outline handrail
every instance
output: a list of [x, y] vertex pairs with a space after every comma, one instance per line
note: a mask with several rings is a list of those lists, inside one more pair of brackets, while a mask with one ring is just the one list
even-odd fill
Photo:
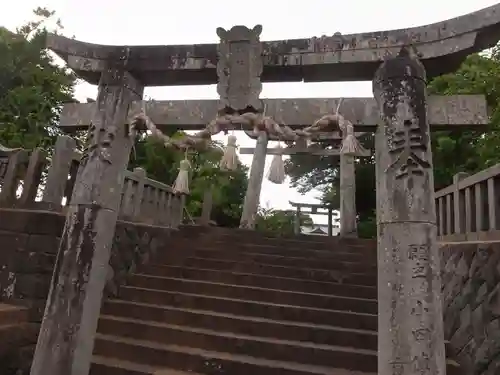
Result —
[[459, 173], [454, 176], [452, 185], [435, 192], [438, 233], [439, 238], [444, 241], [500, 240], [500, 164], [495, 165], [470, 176], [465, 173]]
[[[125, 220], [172, 227], [177, 227], [182, 222], [182, 212], [185, 202], [184, 196], [174, 194], [170, 186], [147, 177], [146, 172], [141, 168], [137, 168], [132, 171], [125, 171], [119, 217]], [[68, 136], [59, 136], [56, 144], [54, 154], [51, 160], [50, 167], [48, 171], [47, 182], [42, 201], [56, 210], [61, 210], [63, 200], [69, 203], [78, 171], [81, 158], [81, 153], [76, 150], [76, 142]]]

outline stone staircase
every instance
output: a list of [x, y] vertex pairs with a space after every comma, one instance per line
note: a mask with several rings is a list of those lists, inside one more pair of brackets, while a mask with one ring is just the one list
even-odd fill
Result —
[[[202, 375], [226, 374], [231, 375], [321, 375], [368, 374], [377, 372], [377, 333], [376, 246], [374, 241], [332, 238], [300, 237], [292, 239], [267, 238], [261, 234], [237, 230], [185, 228], [173, 239], [168, 251], [149, 264], [141, 267], [120, 290], [120, 299], [106, 300], [103, 304], [96, 340], [91, 375]], [[456, 368], [448, 368], [448, 374], [455, 373]]]
[[33, 352], [36, 342], [39, 326], [38, 324], [29, 323], [28, 309], [23, 307], [0, 303], [0, 373], [4, 374], [11, 373], [29, 373], [30, 358]]

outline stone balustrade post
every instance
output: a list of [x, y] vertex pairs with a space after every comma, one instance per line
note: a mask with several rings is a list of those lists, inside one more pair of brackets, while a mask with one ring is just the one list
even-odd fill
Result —
[[66, 185], [68, 182], [68, 178], [73, 161], [73, 157], [76, 147], [76, 142], [73, 138], [66, 136], [59, 136], [57, 139], [52, 157], [51, 164], [48, 171], [47, 178], [43, 195], [42, 201], [56, 208], [61, 207]]
[[184, 221], [184, 213], [186, 206], [186, 194], [180, 194], [179, 199], [179, 225], [182, 225]]
[[459, 181], [469, 176], [464, 172], [459, 172], [453, 176], [453, 184], [454, 188], [453, 195], [453, 202], [454, 224], [454, 233], [457, 234], [465, 233], [465, 208], [465, 197], [460, 192], [459, 185]]
[[331, 237], [333, 236], [333, 227], [332, 229], [333, 223], [333, 210], [330, 206], [328, 209], [328, 236]]
[[26, 172], [24, 176], [23, 183], [23, 188], [21, 196], [19, 199], [19, 203], [23, 206], [29, 206], [34, 204], [37, 196], [38, 190], [41, 180], [43, 169], [45, 165], [46, 161], [46, 155], [45, 151], [40, 148], [35, 148], [30, 155], [29, 161]]
[[13, 203], [16, 199], [16, 192], [19, 185], [19, 177], [21, 165], [22, 165], [27, 161], [28, 157], [28, 152], [25, 150], [20, 150], [10, 154], [6, 165], [2, 183], [2, 188], [0, 191], [0, 204], [9, 204]]
[[257, 139], [255, 149], [251, 166], [247, 190], [244, 202], [242, 215], [240, 223], [240, 228], [247, 229], [255, 229], [255, 221], [258, 210], [259, 203], [264, 173], [265, 163], [268, 141], [268, 136], [265, 131], [261, 131]]
[[142, 207], [144, 195], [146, 175], [146, 171], [143, 168], [137, 167], [133, 171], [134, 175], [137, 179], [137, 183], [135, 187], [135, 190], [133, 194], [133, 213], [132, 217], [135, 219], [139, 218], [141, 214]]
[[123, 56], [118, 56], [115, 63], [106, 67], [101, 74], [98, 96], [90, 127], [87, 148], [83, 156], [70, 203], [55, 265], [42, 324], [31, 369], [31, 375], [88, 375], [90, 367], [102, 297], [107, 276], [110, 254], [120, 207], [121, 194], [123, 187], [124, 177], [134, 139], [130, 136], [127, 124], [128, 110], [132, 102], [142, 98], [143, 86], [117, 63], [126, 60], [126, 49]]
[[424, 67], [408, 48], [403, 48], [398, 56], [387, 60], [377, 70], [373, 83], [374, 96], [377, 102], [381, 117], [376, 136], [377, 217], [378, 225], [378, 298], [379, 304], [378, 323], [378, 373], [382, 375], [412, 375], [416, 374], [445, 375], [445, 359], [441, 300], [440, 257], [438, 250], [431, 147], [426, 108], [426, 80]]
[[202, 205], [202, 211], [200, 219], [200, 225], [204, 226], [208, 226], [210, 223], [212, 207], [213, 207], [213, 188], [211, 187], [205, 191], [204, 194]]
[[301, 216], [301, 208], [302, 207], [298, 206], [296, 207], [296, 211], [294, 219], [294, 233], [295, 235], [299, 235], [301, 232], [300, 224], [301, 220], [300, 218]]

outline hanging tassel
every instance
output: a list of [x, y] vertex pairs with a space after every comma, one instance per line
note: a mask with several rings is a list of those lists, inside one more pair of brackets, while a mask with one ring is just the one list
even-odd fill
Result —
[[341, 151], [340, 149], [341, 154], [353, 156], [363, 156], [367, 151], [360, 143], [354, 134], [354, 127], [349, 121], [345, 121], [340, 115], [339, 118], [339, 126], [344, 137], [342, 144]]
[[234, 171], [237, 167], [238, 161], [238, 157], [236, 152], [237, 146], [236, 144], [237, 138], [232, 134], [228, 136], [228, 142], [223, 154], [223, 156], [220, 162], [220, 169], [223, 170]]
[[282, 148], [280, 144], [275, 148], [280, 151], [278, 154], [274, 155], [267, 175], [267, 179], [271, 182], [277, 184], [283, 184], [286, 178], [285, 169], [281, 151]]
[[180, 165], [179, 172], [174, 184], [173, 189], [174, 194], [189, 194], [189, 172], [191, 165], [188, 159], [187, 150], [186, 148], [185, 157], [182, 161], [181, 159]]

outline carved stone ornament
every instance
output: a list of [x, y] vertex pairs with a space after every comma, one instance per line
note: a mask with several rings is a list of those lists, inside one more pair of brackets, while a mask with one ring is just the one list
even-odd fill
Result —
[[218, 58], [217, 69], [218, 81], [217, 90], [220, 97], [219, 108], [219, 112], [228, 113], [253, 111], [262, 112], [262, 104], [259, 97], [262, 90], [262, 85], [260, 78], [263, 70], [262, 49], [259, 37], [262, 31], [262, 25], [257, 25], [252, 29], [242, 26], [234, 26], [228, 31], [221, 27], [217, 28], [217, 34], [221, 40], [218, 46]]

